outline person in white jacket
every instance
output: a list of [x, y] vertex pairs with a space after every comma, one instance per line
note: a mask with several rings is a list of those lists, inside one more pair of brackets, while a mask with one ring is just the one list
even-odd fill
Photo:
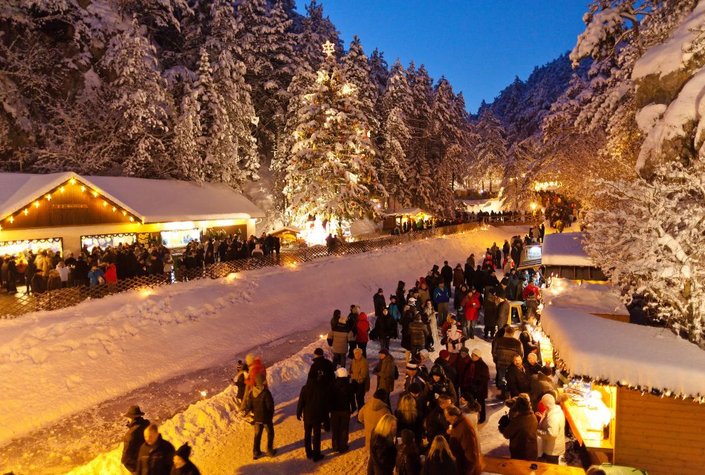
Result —
[[549, 463], [558, 463], [560, 456], [564, 455], [566, 442], [565, 437], [565, 416], [561, 407], [557, 404], [553, 395], [549, 393], [544, 395], [541, 400], [543, 404], [547, 409], [545, 413], [539, 417], [538, 432], [538, 451], [539, 457], [543, 456]]

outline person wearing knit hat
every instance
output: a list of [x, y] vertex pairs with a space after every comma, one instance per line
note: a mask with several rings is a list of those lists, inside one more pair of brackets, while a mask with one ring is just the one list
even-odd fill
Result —
[[[404, 392], [408, 392], [410, 387], [415, 384], [423, 388], [426, 388], [426, 383], [419, 373], [419, 366], [417, 360], [412, 359], [407, 363], [406, 368], [406, 374], [404, 384]], [[425, 390], [424, 393], [425, 396]]]
[[173, 458], [173, 466], [171, 471], [171, 475], [200, 475], [199, 469], [190, 461], [191, 447], [186, 443], [177, 449]]
[[351, 404], [354, 397], [347, 369], [343, 367], [337, 369], [335, 373], [336, 377], [330, 396], [330, 422], [332, 451], [342, 453], [348, 451], [349, 430], [349, 426], [351, 414]]

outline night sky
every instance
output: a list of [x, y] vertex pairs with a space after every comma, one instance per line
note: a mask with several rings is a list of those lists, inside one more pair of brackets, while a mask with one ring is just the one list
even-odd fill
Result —
[[[544, 64], [573, 48], [577, 35], [585, 28], [582, 19], [588, 0], [319, 0], [327, 14], [338, 28], [347, 46], [354, 34], [358, 35], [367, 54], [377, 47], [383, 51], [390, 66], [398, 57], [406, 66], [412, 58], [418, 64], [425, 64], [435, 81], [443, 74], [450, 80], [456, 92], [463, 91], [469, 112], [475, 112], [483, 99], [489, 102], [517, 76], [525, 80], [535, 67]], [[298, 10], [303, 12], [308, 0], [297, 0]]]

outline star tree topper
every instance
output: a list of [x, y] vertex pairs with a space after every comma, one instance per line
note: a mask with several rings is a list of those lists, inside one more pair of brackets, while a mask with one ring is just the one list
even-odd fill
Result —
[[322, 45], [322, 49], [324, 53], [327, 57], [330, 57], [335, 51], [335, 45], [328, 40]]

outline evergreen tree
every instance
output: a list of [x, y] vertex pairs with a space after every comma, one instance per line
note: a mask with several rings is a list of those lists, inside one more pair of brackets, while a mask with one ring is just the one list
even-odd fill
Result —
[[296, 116], [292, 121], [293, 144], [288, 152], [290, 156], [286, 171], [284, 191], [288, 201], [288, 212], [293, 222], [302, 225], [310, 215], [318, 216], [322, 221], [344, 223], [375, 213], [370, 197], [381, 192], [373, 162], [375, 153], [369, 135], [368, 122], [362, 111], [356, 88], [347, 81], [341, 68], [337, 65], [334, 53], [328, 49], [325, 60], [318, 72], [316, 80], [297, 102], [301, 107], [295, 112]]
[[312, 0], [306, 7], [307, 14], [302, 21], [302, 29], [297, 42], [297, 55], [299, 62], [299, 67], [308, 68], [313, 71], [317, 71], [325, 59], [320, 46], [327, 41], [331, 42], [335, 47], [335, 54], [340, 55], [343, 51], [343, 43], [335, 26], [323, 12], [323, 6], [318, 3], [317, 0]]
[[141, 35], [137, 23], [133, 20], [132, 27], [111, 40], [104, 58], [104, 65], [114, 73], [116, 79], [109, 85], [108, 106], [110, 113], [114, 115], [117, 128], [112, 132], [121, 139], [121, 145], [111, 153], [114, 162], [120, 164], [125, 174], [133, 176], [141, 176], [162, 177], [168, 175], [171, 164], [168, 159], [167, 144], [173, 110], [170, 96], [161, 77], [155, 49], [146, 38]]
[[489, 109], [485, 109], [473, 127], [475, 140], [472, 144], [474, 159], [469, 170], [470, 175], [474, 181], [488, 184], [491, 192], [494, 183], [504, 180], [507, 163], [507, 144], [505, 132], [500, 122]]

